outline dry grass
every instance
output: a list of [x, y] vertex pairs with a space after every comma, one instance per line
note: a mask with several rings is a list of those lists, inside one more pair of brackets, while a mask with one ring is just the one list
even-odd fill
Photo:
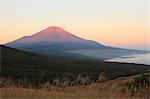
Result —
[[[131, 98], [129, 97], [124, 95], [120, 95], [122, 94], [116, 96], [113, 91], [100, 90], [89, 88], [91, 89], [83, 87], [80, 89], [74, 88], [70, 90], [66, 89], [64, 90], [62, 89], [50, 91], [42, 90], [25, 89], [17, 88], [2, 88], [1, 91], [2, 93], [1, 94], [3, 99], [109, 99], [107, 98], [112, 99], [121, 99], [122, 97], [122, 99]], [[126, 98], [123, 98], [124, 96]]]
[[5, 88], [1, 88], [1, 99], [148, 99], [149, 97], [149, 88], [140, 88], [140, 92], [138, 92], [133, 95], [128, 91], [126, 87], [125, 88], [126, 83], [133, 82], [135, 77], [139, 76], [137, 74], [136, 76], [128, 77], [124, 77], [109, 81], [101, 83], [97, 83], [86, 86], [81, 86], [63, 87], [58, 87], [50, 86], [49, 88], [45, 89], [33, 89], [19, 88], [13, 87]]

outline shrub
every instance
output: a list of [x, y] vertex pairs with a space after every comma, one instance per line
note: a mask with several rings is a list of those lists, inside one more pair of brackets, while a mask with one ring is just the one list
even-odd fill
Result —
[[[142, 95], [143, 91], [144, 90], [148, 90], [146, 92], [149, 92], [149, 89], [150, 85], [149, 87], [150, 83], [150, 79], [148, 74], [143, 74], [135, 78], [133, 82], [131, 82], [127, 83], [127, 87], [129, 92], [131, 96], [133, 96], [138, 93], [141, 93]], [[145, 94], [147, 93], [143, 93]]]
[[98, 82], [104, 82], [108, 80], [108, 75], [104, 72], [102, 72], [102, 74], [101, 72], [97, 81]]

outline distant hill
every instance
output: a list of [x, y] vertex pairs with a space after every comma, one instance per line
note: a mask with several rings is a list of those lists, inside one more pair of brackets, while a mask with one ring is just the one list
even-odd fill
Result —
[[75, 59], [63, 58], [58, 57], [54, 56], [47, 57], [43, 56], [33, 53], [19, 50], [0, 45], [1, 53], [1, 77], [4, 78], [8, 78], [19, 79], [27, 81], [29, 83], [31, 83], [36, 86], [37, 85], [40, 83], [48, 81], [53, 82], [53, 80], [58, 78], [61, 79], [68, 78], [66, 79], [72, 80], [77, 78], [77, 76], [81, 74], [81, 75], [89, 77], [92, 80], [96, 80], [101, 72], [105, 72], [109, 75], [109, 79], [118, 78], [116, 77], [131, 75], [144, 72], [148, 72], [147, 71], [149, 67], [144, 65], [127, 64], [115, 63], [107, 63], [102, 61], [86, 60]]

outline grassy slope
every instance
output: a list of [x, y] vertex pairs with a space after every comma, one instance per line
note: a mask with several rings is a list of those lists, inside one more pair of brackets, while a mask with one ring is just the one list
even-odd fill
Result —
[[[1, 95], [3, 99], [148, 99], [149, 97], [149, 91], [148, 87], [144, 87], [144, 86], [138, 88], [141, 88], [133, 93], [135, 94], [130, 94], [133, 92], [127, 88], [127, 83], [131, 83], [134, 82], [135, 78], [142, 76], [140, 75], [135, 75], [133, 76], [127, 77], [123, 77], [105, 82], [92, 84], [87, 86], [82, 86], [64, 87], [60, 88], [60, 87], [49, 86], [49, 90], [43, 89], [34, 89], [16, 88], [15, 87], [9, 88], [1, 88]], [[134, 89], [137, 88], [136, 86]]]
[[49, 81], [51, 82], [55, 79], [58, 78], [62, 79], [65, 78], [69, 78], [67, 79], [72, 80], [76, 79], [79, 74], [84, 75], [82, 76], [87, 76], [92, 80], [96, 80], [101, 72], [106, 72], [109, 76], [110, 79], [116, 78], [122, 76], [126, 76], [135, 74], [145, 72], [148, 70], [148, 66], [131, 64], [108, 63], [106, 63], [102, 61], [86, 60], [78, 59], [61, 58], [52, 56], [50, 57], [46, 57], [36, 54], [28, 52], [22, 51], [4, 46], [1, 46], [1, 77], [6, 78], [12, 78], [25, 80], [30, 83], [37, 86], [41, 83]]

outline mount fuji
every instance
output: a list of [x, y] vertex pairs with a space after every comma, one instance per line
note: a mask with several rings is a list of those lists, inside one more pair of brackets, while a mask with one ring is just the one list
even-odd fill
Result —
[[84, 39], [74, 35], [59, 27], [55, 26], [51, 26], [41, 31], [30, 36], [26, 36], [11, 42], [7, 43], [6, 46], [16, 48], [21, 50], [33, 52], [46, 55], [54, 55], [63, 56], [76, 57], [80, 56], [91, 57], [95, 58], [108, 59], [116, 57], [121, 57], [119, 56], [125, 55], [146, 53], [148, 53], [144, 51], [132, 50], [124, 49], [111, 47], [103, 45], [95, 41], [89, 40]]
[[64, 51], [73, 50], [96, 49], [100, 49], [105, 48], [107, 47], [101, 44], [96, 42], [97, 41], [87, 40], [74, 35], [59, 27], [55, 26], [51, 26], [41, 31], [30, 36], [26, 36], [11, 42], [7, 43], [6, 46], [7, 46], [23, 50], [28, 51], [44, 53], [49, 53], [51, 51]]

